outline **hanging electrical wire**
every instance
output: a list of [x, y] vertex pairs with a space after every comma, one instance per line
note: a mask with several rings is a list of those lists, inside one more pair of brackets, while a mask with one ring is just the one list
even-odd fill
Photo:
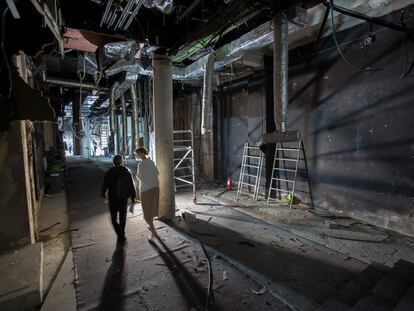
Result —
[[333, 0], [331, 0], [330, 5], [331, 3], [331, 19], [332, 35], [337, 49], [339, 53], [346, 63], [355, 69], [361, 71], [365, 71], [369, 72], [376, 71], [380, 71], [384, 70], [379, 68], [361, 67], [353, 63], [344, 55], [336, 36], [335, 24], [334, 17], [334, 7]]
[[1, 43], [1, 47], [2, 53], [7, 71], [8, 73], [9, 83], [9, 87], [7, 95], [8, 98], [11, 98], [12, 86], [12, 77], [10, 65], [7, 54], [5, 48], [4, 43], [5, 45], [5, 19], [6, 15], [10, 9], [8, 8], [10, 7], [5, 7], [7, 8], [3, 11], [2, 18], [2, 26]]
[[[400, 79], [403, 79], [407, 77], [411, 72], [414, 67], [414, 61], [412, 61], [410, 66], [408, 68], [409, 59], [409, 55], [407, 47], [407, 38], [412, 42], [414, 43], [414, 40], [411, 34], [407, 33], [402, 33], [403, 47], [404, 52], [405, 56], [405, 63], [402, 75], [401, 75]], [[401, 14], [400, 20], [400, 24], [404, 26], [405, 28], [404, 16], [405, 18], [405, 11], [403, 10]]]
[[381, 18], [376, 17], [372, 17], [346, 8], [338, 6], [333, 3], [333, 0], [328, 1], [326, 0], [322, 0], [322, 3], [326, 6], [338, 12], [355, 18], [364, 20], [370, 23], [375, 24], [392, 29], [398, 31], [400, 31], [408, 33], [414, 33], [414, 29], [405, 27], [406, 26], [390, 22]]
[[86, 74], [86, 51], [83, 56], [83, 73], [79, 70], [77, 70], [77, 74], [79, 78], [80, 82], [79, 102], [81, 106], [82, 104], [82, 85], [84, 78], [85, 80]]

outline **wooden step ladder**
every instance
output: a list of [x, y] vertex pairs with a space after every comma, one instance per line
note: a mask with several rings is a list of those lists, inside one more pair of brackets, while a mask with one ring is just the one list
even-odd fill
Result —
[[238, 185], [237, 195], [244, 194], [251, 196], [253, 199], [253, 201], [257, 201], [259, 193], [260, 183], [261, 176], [264, 157], [263, 153], [261, 152], [259, 148], [255, 146], [251, 146], [246, 142], [244, 145], [240, 174]]

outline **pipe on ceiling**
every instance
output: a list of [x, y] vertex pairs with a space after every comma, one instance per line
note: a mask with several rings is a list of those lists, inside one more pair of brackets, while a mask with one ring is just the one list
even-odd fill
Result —
[[201, 134], [203, 135], [212, 130], [212, 124], [211, 119], [213, 114], [212, 95], [213, 74], [214, 68], [214, 57], [215, 59], [214, 52], [208, 55], [208, 59], [205, 65], [204, 77], [203, 86], [202, 105], [201, 128]]
[[127, 122], [127, 118], [126, 103], [124, 94], [122, 94], [120, 98], [121, 105], [122, 119], [121, 117], [122, 125], [122, 154], [124, 157], [127, 156], [128, 152], [128, 142], [127, 137], [128, 133], [127, 129], [128, 127]]
[[274, 17], [273, 22], [273, 34], [274, 38], [273, 43], [274, 53], [273, 51], [274, 60], [273, 66], [274, 72], [273, 71], [274, 102], [274, 114], [276, 130], [284, 132], [287, 130], [287, 121], [288, 97], [288, 21], [287, 17], [283, 12]]
[[116, 124], [115, 113], [116, 108], [115, 93], [116, 90], [119, 86], [119, 82], [115, 81], [112, 85], [110, 91], [109, 102], [110, 100], [109, 107], [109, 111], [110, 137], [110, 142], [113, 149], [115, 152], [115, 128]]
[[43, 80], [45, 83], [62, 86], [67, 87], [76, 88], [80, 88], [82, 85], [82, 89], [97, 90], [104, 91], [108, 91], [108, 88], [99, 87], [92, 83], [85, 83], [83, 82], [82, 84], [78, 81], [71, 80], [59, 78], [55, 78], [47, 77], [45, 73], [43, 73]]
[[[133, 158], [135, 149], [139, 147], [139, 126], [138, 121], [139, 123], [138, 116], [138, 102], [136, 84], [133, 84], [130, 89], [131, 98], [132, 112], [132, 137], [132, 142], [131, 155]], [[140, 82], [138, 80], [138, 87], [139, 89], [139, 84]]]

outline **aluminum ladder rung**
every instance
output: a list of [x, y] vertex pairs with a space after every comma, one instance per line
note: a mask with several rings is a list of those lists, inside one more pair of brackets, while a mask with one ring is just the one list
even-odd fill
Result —
[[277, 150], [290, 151], [300, 151], [300, 149], [296, 148], [277, 148]]
[[276, 188], [269, 187], [269, 189], [277, 191], [279, 191], [287, 193], [292, 193], [292, 191], [291, 190], [287, 190]]
[[240, 181], [239, 180], [239, 184], [244, 185], [250, 186], [251, 187], [255, 187], [255, 185], [250, 184]]
[[185, 160], [192, 160], [192, 158], [191, 158], [183, 157], [185, 158], [180, 158], [174, 159], [174, 161]]
[[294, 183], [294, 181], [292, 180], [283, 179], [277, 178], [272, 177], [272, 180], [286, 181], [287, 182]]
[[246, 155], [248, 156], [244, 156], [244, 158], [255, 159], [259, 159], [262, 157], [258, 156], [254, 156]]
[[298, 160], [297, 159], [287, 158], [275, 158], [275, 160], [288, 161], [294, 162], [298, 162]]
[[291, 172], [295, 172], [295, 170], [294, 169], [290, 169], [278, 168], [274, 168], [274, 170], [285, 171]]
[[258, 165], [254, 165], [244, 164], [244, 166], [258, 169], [260, 167]]
[[242, 175], [247, 176], [248, 176], [252, 178], [258, 178], [258, 176], [245, 173]]
[[193, 176], [191, 175], [184, 175], [182, 176], [178, 176], [175, 178], [183, 178], [181, 179], [185, 178], [188, 178]]
[[174, 129], [173, 134], [192, 134], [192, 130], [175, 130]]

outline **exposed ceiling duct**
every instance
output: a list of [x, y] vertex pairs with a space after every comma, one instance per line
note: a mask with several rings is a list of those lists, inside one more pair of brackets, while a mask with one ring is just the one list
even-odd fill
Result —
[[[215, 52], [215, 59], [214, 68], [216, 71], [242, 58], [248, 52], [268, 47], [273, 43], [273, 29], [272, 22], [268, 21], [237, 39], [219, 48]], [[308, 9], [306, 17], [307, 26], [303, 28], [294, 24], [290, 23], [288, 40], [291, 48], [311, 42], [316, 37], [323, 19], [325, 7], [322, 3], [312, 8]], [[372, 2], [350, 1], [346, 3], [342, 1], [342, 6], [364, 14], [368, 13], [373, 17], [383, 16], [391, 12], [402, 8], [408, 5], [412, 1], [406, 0], [395, 1], [391, 2], [387, 0], [377, 0], [374, 7]], [[205, 65], [208, 59], [208, 55], [206, 55], [186, 67], [173, 67], [173, 79], [178, 80], [189, 80], [202, 79], [204, 72]], [[335, 22], [340, 31], [354, 26], [364, 21], [341, 13], [335, 12], [336, 17]], [[139, 74], [146, 75], [152, 75], [152, 69], [146, 70], [139, 68]], [[323, 32], [323, 36], [331, 34], [331, 27], [327, 26]]]
[[83, 82], [84, 83], [80, 83], [79, 81], [70, 80], [61, 78], [56, 78], [48, 77], [44, 71], [43, 73], [43, 82], [48, 83], [53, 85], [57, 85], [67, 87], [74, 88], [78, 88], [82, 87], [84, 89], [92, 90], [96, 90], [108, 92], [109, 90], [106, 88], [97, 86], [96, 84]]
[[173, 12], [175, 8], [174, 4], [174, 0], [144, 0], [143, 2], [144, 6], [151, 9], [153, 8], [158, 10], [163, 13], [168, 15], [172, 13]]
[[283, 13], [275, 17], [273, 21], [274, 35], [273, 51], [274, 57], [273, 65], [274, 67], [273, 77], [274, 103], [274, 114], [276, 130], [284, 132], [287, 130], [287, 110], [289, 98], [288, 95], [288, 23], [286, 15]]
[[122, 78], [118, 79], [120, 84], [115, 91], [115, 101], [122, 96], [136, 81], [138, 79], [139, 67], [135, 57], [140, 49], [137, 43], [131, 40], [132, 41], [117, 42], [109, 43], [104, 46], [104, 58], [103, 60], [105, 64], [110, 64], [104, 72], [107, 77], [123, 74]]

